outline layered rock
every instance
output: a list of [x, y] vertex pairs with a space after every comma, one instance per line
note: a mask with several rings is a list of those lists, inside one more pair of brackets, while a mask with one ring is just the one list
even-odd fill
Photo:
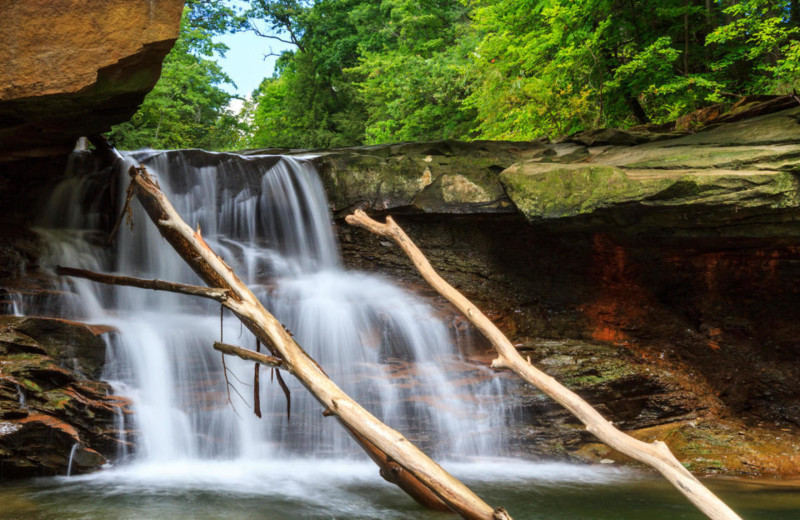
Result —
[[[78, 137], [107, 131], [112, 125], [128, 120], [159, 77], [163, 59], [177, 38], [184, 0], [153, 0], [146, 2], [131, 0], [65, 0], [57, 2], [3, 0], [2, 5], [3, 23], [0, 27], [0, 37], [4, 43], [0, 49], [0, 146], [0, 162], [24, 158], [63, 156], [73, 148]], [[6, 164], [7, 170], [16, 168]]]
[[[800, 169], [800, 107], [709, 127], [698, 133], [651, 134], [621, 131], [596, 132], [553, 144], [530, 143], [531, 156], [483, 178], [484, 191], [507, 195], [511, 205], [489, 214], [474, 210], [469, 199], [434, 208], [416, 204], [419, 188], [403, 197], [379, 198], [377, 188], [362, 194], [336, 191], [349, 169], [345, 163], [336, 166], [336, 178], [327, 179], [335, 209], [344, 211], [359, 198], [379, 216], [391, 212], [444, 277], [484, 309], [534, 362], [600, 407], [609, 419], [643, 439], [665, 438], [686, 464], [698, 471], [746, 474], [800, 474], [800, 438], [798, 372], [800, 313], [798, 303], [800, 191], [796, 175]], [[541, 455], [623, 460], [598, 445], [573, 419], [534, 390], [520, 384], [510, 400], [525, 413], [513, 430], [520, 450]], [[349, 266], [382, 272], [415, 287], [420, 282], [412, 266], [397, 248], [367, 233], [340, 223], [341, 248]], [[415, 165], [418, 178], [431, 147], [418, 143], [416, 159], [405, 153], [402, 160]], [[432, 169], [431, 187], [443, 175], [457, 175], [457, 170]], [[462, 157], [487, 153], [480, 143], [473, 153], [463, 144]], [[329, 175], [328, 156], [320, 157], [323, 174]], [[355, 159], [354, 176], [362, 175], [363, 162]]]
[[406, 143], [305, 152], [316, 156], [314, 161], [320, 172], [334, 211], [347, 211], [357, 207], [373, 210], [400, 210], [430, 213], [512, 213], [516, 211], [497, 180], [498, 174], [513, 164], [523, 160], [555, 153], [551, 147], [535, 142], [474, 141], [469, 143], [449, 140], [427, 143]]
[[109, 333], [108, 329], [54, 319], [0, 316], [0, 480], [23, 477], [85, 473], [97, 469], [115, 456], [124, 443], [121, 439], [128, 403], [123, 399], [113, 396], [109, 385], [97, 381], [104, 362], [106, 345], [102, 335]]
[[657, 228], [673, 234], [683, 228], [689, 233], [719, 227], [717, 234], [759, 234], [752, 226], [793, 219], [800, 207], [799, 185], [795, 174], [800, 168], [800, 107], [743, 121], [716, 126], [695, 134], [630, 147], [609, 145], [583, 148], [576, 160], [529, 160], [515, 165], [502, 173], [499, 179], [511, 199], [529, 221], [562, 219], [577, 217], [654, 232]]

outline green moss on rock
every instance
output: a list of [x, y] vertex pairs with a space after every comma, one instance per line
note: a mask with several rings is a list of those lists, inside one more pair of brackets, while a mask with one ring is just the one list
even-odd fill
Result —
[[511, 167], [501, 174], [500, 179], [517, 208], [530, 220], [566, 218], [594, 212], [599, 209], [632, 204], [651, 206], [691, 206], [718, 207], [734, 210], [758, 207], [777, 209], [800, 207], [797, 178], [791, 172], [776, 172], [725, 170], [628, 170], [617, 167], [587, 164], [562, 164], [522, 163]]
[[599, 208], [648, 198], [667, 188], [670, 181], [663, 179], [633, 180], [620, 168], [604, 166], [564, 165], [533, 163], [513, 165], [502, 173], [500, 179], [511, 199], [528, 219], [547, 219], [568, 217], [591, 212]]

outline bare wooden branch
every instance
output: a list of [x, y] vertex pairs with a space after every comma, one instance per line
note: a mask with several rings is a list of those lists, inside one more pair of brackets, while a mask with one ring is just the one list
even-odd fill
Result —
[[121, 224], [124, 217], [128, 225], [132, 228], [133, 224], [132, 215], [132, 211], [130, 205], [134, 192], [134, 187], [133, 183], [129, 183], [126, 193], [126, 198], [121, 211], [112, 229], [107, 238], [106, 243], [107, 246], [112, 243]]
[[281, 359], [263, 354], [244, 348], [216, 341], [213, 345], [214, 349], [228, 355], [235, 356], [247, 361], [253, 361], [271, 367], [282, 368], [283, 365]]
[[386, 223], [382, 224], [372, 219], [360, 209], [345, 218], [348, 224], [364, 228], [373, 233], [392, 240], [403, 249], [425, 280], [438, 292], [459, 309], [490, 342], [499, 356], [491, 365], [496, 368], [508, 368], [558, 402], [585, 424], [588, 430], [609, 446], [656, 469], [694, 504], [712, 520], [740, 520], [739, 516], [694, 477], [673, 455], [665, 443], [658, 441], [649, 444], [633, 438], [617, 429], [590, 405], [576, 394], [522, 358], [508, 338], [470, 301], [438, 275], [424, 255], [391, 217], [386, 217]]
[[291, 415], [291, 394], [290, 390], [283, 379], [281, 375], [280, 371], [276, 371], [275, 374], [276, 379], [284, 394], [286, 399], [287, 405], [287, 422], [290, 421]]
[[[253, 382], [254, 404], [254, 413], [257, 417], [261, 418], [262, 416], [260, 404], [260, 363], [254, 363], [254, 377]], [[256, 347], [256, 352], [260, 354], [260, 341], [257, 340]]]
[[149, 280], [126, 276], [107, 274], [69, 267], [57, 266], [56, 273], [60, 275], [86, 279], [105, 284], [127, 286], [177, 293], [208, 298], [222, 303], [228, 298], [228, 289], [211, 288], [158, 280]]
[[[136, 196], [162, 235], [191, 268], [210, 286], [228, 290], [227, 298], [222, 302], [224, 306], [234, 312], [247, 328], [278, 357], [282, 359], [283, 366], [303, 384], [345, 427], [370, 443], [385, 457], [403, 468], [403, 472], [409, 482], [414, 482], [419, 489], [426, 489], [462, 517], [471, 520], [510, 520], [510, 516], [500, 508], [494, 509], [484, 502], [468, 488], [429, 458], [398, 432], [385, 425], [342, 391], [295, 341], [278, 320], [267, 311], [249, 289], [226, 263], [208, 247], [199, 231], [192, 230], [182, 219], [144, 167], [131, 167], [129, 173], [137, 187]], [[403, 487], [411, 496], [424, 505], [426, 500]], [[363, 441], [361, 446], [369, 452]]]

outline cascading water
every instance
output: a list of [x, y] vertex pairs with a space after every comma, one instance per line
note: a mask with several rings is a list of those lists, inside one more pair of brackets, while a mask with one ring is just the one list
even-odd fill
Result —
[[[146, 165], [186, 222], [200, 229], [205, 240], [227, 261], [303, 346], [344, 390], [380, 418], [441, 457], [502, 454], [504, 419], [499, 382], [459, 358], [449, 331], [425, 303], [379, 277], [342, 270], [324, 192], [313, 167], [306, 160], [272, 156], [245, 157], [188, 150], [184, 152], [136, 152], [127, 159]], [[349, 456], [358, 450], [336, 421], [322, 418], [320, 406], [300, 385], [287, 378], [291, 391], [291, 421], [287, 417], [285, 396], [263, 371], [260, 396], [263, 420], [253, 415], [253, 364], [227, 358], [227, 386], [220, 356], [210, 348], [215, 339], [253, 348], [256, 340], [233, 317], [225, 316], [221, 326], [219, 306], [185, 296], [119, 287], [102, 287], [83, 281], [70, 281], [75, 297], [70, 314], [114, 326], [121, 332], [109, 348], [105, 377], [134, 402], [137, 449], [133, 461], [153, 464], [186, 461]], [[50, 246], [49, 263], [194, 284], [200, 280], [162, 239], [137, 204], [133, 203], [133, 230], [121, 227], [111, 256], [96, 241], [100, 218], [91, 203], [90, 179], [73, 175], [55, 190], [39, 230]], [[118, 186], [125, 186], [125, 167], [121, 167]], [[478, 377], [463, 377], [465, 367]], [[456, 366], [461, 380], [450, 374]]]

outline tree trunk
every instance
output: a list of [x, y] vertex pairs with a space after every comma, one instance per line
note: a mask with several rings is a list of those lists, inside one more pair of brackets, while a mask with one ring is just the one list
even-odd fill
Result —
[[384, 461], [380, 464], [384, 478], [397, 484], [423, 505], [436, 506], [439, 501], [464, 518], [479, 520], [510, 520], [510, 516], [501, 508], [492, 509], [468, 488], [429, 458], [398, 432], [385, 425], [347, 395], [329, 378], [318, 364], [295, 342], [291, 335], [275, 317], [270, 314], [234, 272], [204, 241], [199, 230], [193, 231], [182, 219], [144, 167], [132, 167], [129, 171], [137, 198], [161, 234], [190, 267], [215, 291], [221, 291], [215, 299], [232, 311], [269, 351], [280, 360], [282, 367], [296, 377], [324, 407], [324, 414], [335, 416], [375, 461]]
[[438, 292], [460, 310], [489, 341], [494, 347], [498, 356], [492, 363], [493, 368], [509, 368], [525, 380], [538, 388], [563, 406], [587, 426], [587, 430], [611, 447], [656, 469], [693, 503], [712, 520], [741, 520], [739, 516], [698, 481], [672, 454], [666, 444], [660, 441], [649, 444], [633, 438], [618, 430], [582, 398], [524, 360], [510, 341], [479, 309], [438, 275], [423, 254], [390, 216], [383, 225], [370, 218], [362, 210], [356, 210], [354, 214], [345, 217], [348, 224], [361, 227], [380, 236], [391, 239], [403, 249], [425, 280]]
[[651, 123], [651, 121], [649, 117], [639, 101], [636, 97], [630, 94], [625, 94], [625, 100], [632, 112], [632, 113], [638, 124], [642, 125]]

